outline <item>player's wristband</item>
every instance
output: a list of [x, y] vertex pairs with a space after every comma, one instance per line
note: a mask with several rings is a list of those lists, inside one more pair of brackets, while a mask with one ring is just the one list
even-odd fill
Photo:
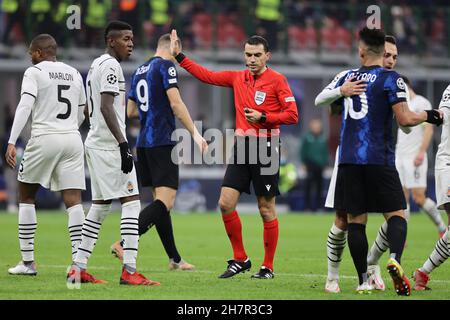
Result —
[[437, 110], [431, 109], [433, 110], [425, 110], [425, 111], [427, 114], [427, 118], [426, 122], [437, 125], [438, 126], [442, 124], [443, 123], [443, 119], [442, 119], [440, 114]]
[[179, 63], [180, 63], [187, 57], [181, 52], [176, 55], [178, 56], [175, 56], [176, 61]]
[[262, 123], [266, 122], [267, 118], [266, 114], [263, 112], [261, 115], [259, 122]]

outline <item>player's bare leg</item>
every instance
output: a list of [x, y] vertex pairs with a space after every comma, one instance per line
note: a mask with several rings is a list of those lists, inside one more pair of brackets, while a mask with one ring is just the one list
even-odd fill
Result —
[[239, 273], [250, 270], [251, 266], [251, 262], [245, 251], [242, 236], [242, 226], [241, 221], [237, 212], [235, 209], [241, 193], [235, 189], [227, 187], [222, 187], [219, 201], [219, 205], [222, 215], [222, 219], [224, 223], [225, 229], [230, 240], [233, 251], [233, 259], [228, 260], [227, 270], [218, 277], [221, 278], [229, 278]]
[[393, 281], [396, 292], [399, 295], [409, 296], [411, 292], [411, 285], [401, 266], [401, 259], [407, 234], [407, 223], [405, 217], [404, 210], [398, 210], [393, 212], [383, 213], [388, 225], [387, 230], [387, 235], [390, 251], [390, 257], [387, 265], [387, 269]]
[[437, 227], [440, 239], [446, 231], [446, 226], [439, 211], [435, 202], [429, 198], [426, 197], [426, 188], [414, 188], [411, 189], [414, 202], [418, 205], [423, 209]]
[[37, 220], [35, 208], [35, 197], [39, 188], [39, 184], [32, 184], [24, 183], [19, 181], [19, 202], [18, 225], [19, 240], [22, 259], [16, 266], [8, 269], [9, 274], [16, 275], [36, 275], [37, 273], [36, 265], [34, 261], [34, 238], [37, 226]]
[[[423, 265], [423, 266], [414, 271], [413, 277], [415, 281], [414, 290], [419, 291], [427, 290], [431, 289], [427, 286], [430, 279], [429, 275], [434, 269], [438, 267], [450, 257], [450, 236], [448, 228], [443, 236], [437, 242], [433, 251]], [[444, 204], [444, 208], [447, 214], [448, 219], [448, 223], [450, 226], [450, 203]]]
[[274, 278], [274, 270], [273, 265], [278, 239], [279, 230], [278, 225], [278, 220], [276, 215], [275, 206], [275, 196], [265, 197], [267, 196], [260, 196], [257, 198], [259, 211], [263, 221], [264, 229], [263, 236], [264, 244], [264, 248], [265, 254], [263, 263], [260, 269], [256, 274], [252, 275], [252, 278], [263, 279], [270, 279]]
[[348, 225], [347, 220], [347, 216], [345, 212], [337, 210], [335, 216], [335, 220], [329, 232], [327, 240], [327, 249], [328, 271], [327, 279], [325, 287], [325, 291], [329, 293], [337, 293], [341, 292], [339, 285], [339, 269], [343, 252], [346, 244], [347, 238], [347, 231]]

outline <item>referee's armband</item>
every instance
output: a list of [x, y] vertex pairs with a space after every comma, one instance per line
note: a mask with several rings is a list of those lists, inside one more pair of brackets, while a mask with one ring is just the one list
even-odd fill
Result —
[[176, 61], [179, 63], [180, 63], [184, 60], [186, 56], [181, 52], [178, 54], [176, 55], [178, 56], [175, 56]]

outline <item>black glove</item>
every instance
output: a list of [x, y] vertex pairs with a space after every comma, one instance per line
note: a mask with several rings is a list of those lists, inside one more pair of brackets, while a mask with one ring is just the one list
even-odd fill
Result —
[[441, 117], [441, 115], [437, 110], [433, 109], [431, 110], [425, 110], [425, 111], [427, 114], [427, 118], [426, 122], [433, 124], [437, 125], [435, 126], [439, 126], [443, 123], [443, 119]]
[[121, 170], [126, 174], [132, 171], [133, 167], [133, 157], [130, 150], [127, 142], [124, 142], [119, 144], [121, 157]]

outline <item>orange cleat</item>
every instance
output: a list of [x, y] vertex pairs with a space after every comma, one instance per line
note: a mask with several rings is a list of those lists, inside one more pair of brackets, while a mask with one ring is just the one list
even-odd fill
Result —
[[82, 283], [104, 284], [108, 283], [107, 282], [103, 280], [95, 278], [95, 277], [87, 272], [87, 271], [76, 266], [72, 266], [69, 271], [67, 275], [67, 282], [73, 284], [77, 282]]
[[417, 291], [432, 290], [427, 286], [429, 279], [429, 278], [428, 274], [417, 269], [413, 274], [413, 278], [415, 281], [414, 290]]
[[404, 273], [404, 272], [401, 266], [395, 259], [391, 258], [390, 258], [387, 265], [387, 269], [393, 281], [395, 290], [398, 295], [406, 296], [410, 296], [411, 294], [411, 286], [409, 280]]
[[123, 285], [144, 285], [149, 286], [153, 285], [155, 286], [159, 286], [160, 284], [159, 282], [155, 281], [145, 278], [145, 276], [136, 271], [132, 274], [128, 272], [125, 268], [123, 268], [122, 273], [120, 280], [120, 284]]

